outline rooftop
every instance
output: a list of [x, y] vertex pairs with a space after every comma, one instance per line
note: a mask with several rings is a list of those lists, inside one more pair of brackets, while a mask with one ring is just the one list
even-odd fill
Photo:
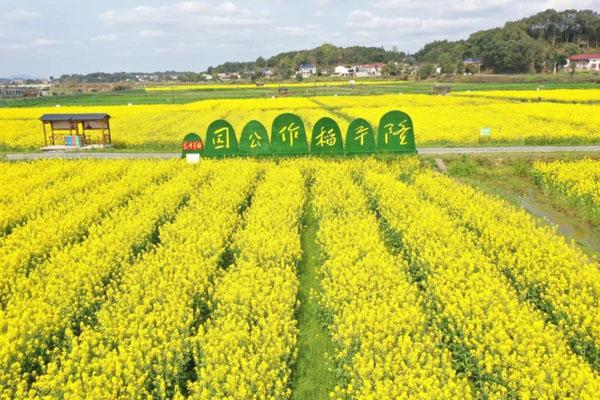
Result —
[[40, 120], [45, 122], [62, 121], [71, 121], [75, 122], [82, 121], [94, 121], [101, 120], [110, 119], [110, 115], [103, 113], [84, 113], [80, 114], [45, 114], [40, 117]]
[[600, 53], [591, 53], [589, 54], [579, 54], [570, 56], [569, 59], [572, 61], [579, 61], [593, 59], [600, 59]]

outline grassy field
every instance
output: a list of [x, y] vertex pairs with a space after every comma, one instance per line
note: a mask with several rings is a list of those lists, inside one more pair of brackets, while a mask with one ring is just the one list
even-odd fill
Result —
[[[0, 100], [0, 107], [41, 107], [54, 106], [58, 103], [62, 106], [95, 106], [126, 105], [130, 103], [135, 105], [150, 104], [184, 104], [203, 100], [218, 99], [267, 98], [279, 95], [277, 88], [257, 88], [195, 90], [181, 91], [183, 90], [146, 91], [142, 89], [102, 93], [87, 93], [29, 99]], [[292, 97], [296, 96], [307, 97], [313, 96], [348, 95], [356, 95], [360, 96], [391, 93], [424, 94], [431, 93], [433, 87], [437, 85], [450, 85], [453, 91], [518, 90], [534, 90], [540, 87], [547, 89], [555, 89], [559, 88], [572, 89], [599, 88], [599, 84], [595, 82], [533, 82], [511, 83], [446, 83], [434, 81], [415, 82], [411, 81], [400, 81], [396, 83], [392, 82], [380, 85], [360, 85], [360, 81], [353, 89], [347, 86], [323, 87], [321, 82], [316, 88], [304, 87], [296, 87], [292, 84], [281, 84], [288, 89], [288, 96]]]

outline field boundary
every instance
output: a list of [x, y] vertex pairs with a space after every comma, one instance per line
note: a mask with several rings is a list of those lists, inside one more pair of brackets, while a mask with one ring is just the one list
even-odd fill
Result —
[[[508, 153], [541, 153], [564, 152], [600, 152], [600, 145], [583, 145], [579, 146], [513, 146], [491, 147], [426, 147], [417, 149], [419, 155], [467, 154], [485, 154]], [[166, 159], [179, 158], [181, 153], [136, 152], [124, 153], [126, 152], [91, 152], [87, 153], [79, 152], [40, 152], [36, 153], [9, 153], [5, 155], [6, 160], [11, 161], [21, 161], [43, 159]]]

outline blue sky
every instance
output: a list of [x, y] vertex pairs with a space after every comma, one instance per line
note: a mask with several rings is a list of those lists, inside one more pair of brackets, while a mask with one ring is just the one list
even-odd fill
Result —
[[211, 65], [234, 60], [252, 60], [261, 55], [267, 57], [282, 51], [310, 48], [326, 42], [344, 46], [353, 45], [380, 46], [414, 52], [433, 39], [464, 39], [474, 31], [503, 25], [505, 21], [517, 19], [548, 8], [589, 8], [600, 12], [600, 0], [532, 0], [526, 1], [504, 0], [447, 0], [435, 1], [383, 0], [365, 1], [343, 0], [319, 0], [285, 1], [280, 0], [226, 1], [107, 0], [103, 1], [57, 0], [51, 2], [38, 0], [0, 0], [0, 76], [26, 74], [41, 77], [71, 73], [130, 71], [187, 70], [200, 71]]

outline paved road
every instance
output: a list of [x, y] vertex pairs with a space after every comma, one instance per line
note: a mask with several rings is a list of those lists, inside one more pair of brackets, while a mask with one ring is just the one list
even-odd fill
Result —
[[496, 147], [463, 147], [459, 148], [441, 147], [431, 147], [418, 149], [418, 153], [423, 155], [466, 154], [483, 154], [506, 153], [538, 153], [561, 152], [600, 152], [600, 145], [591, 145], [589, 146], [518, 146]]
[[[462, 147], [458, 148], [440, 147], [430, 147], [418, 149], [419, 154], [424, 155], [472, 154], [516, 153], [538, 153], [561, 152], [600, 152], [600, 145], [592, 146], [523, 146], [491, 147]], [[180, 157], [180, 153], [131, 153], [109, 152], [45, 152], [41, 153], [22, 153], [6, 154], [6, 159], [13, 161], [22, 160], [49, 159], [55, 158], [64, 159], [87, 159], [91, 158], [102, 159], [146, 159], [150, 158], [161, 159], [175, 158]]]

